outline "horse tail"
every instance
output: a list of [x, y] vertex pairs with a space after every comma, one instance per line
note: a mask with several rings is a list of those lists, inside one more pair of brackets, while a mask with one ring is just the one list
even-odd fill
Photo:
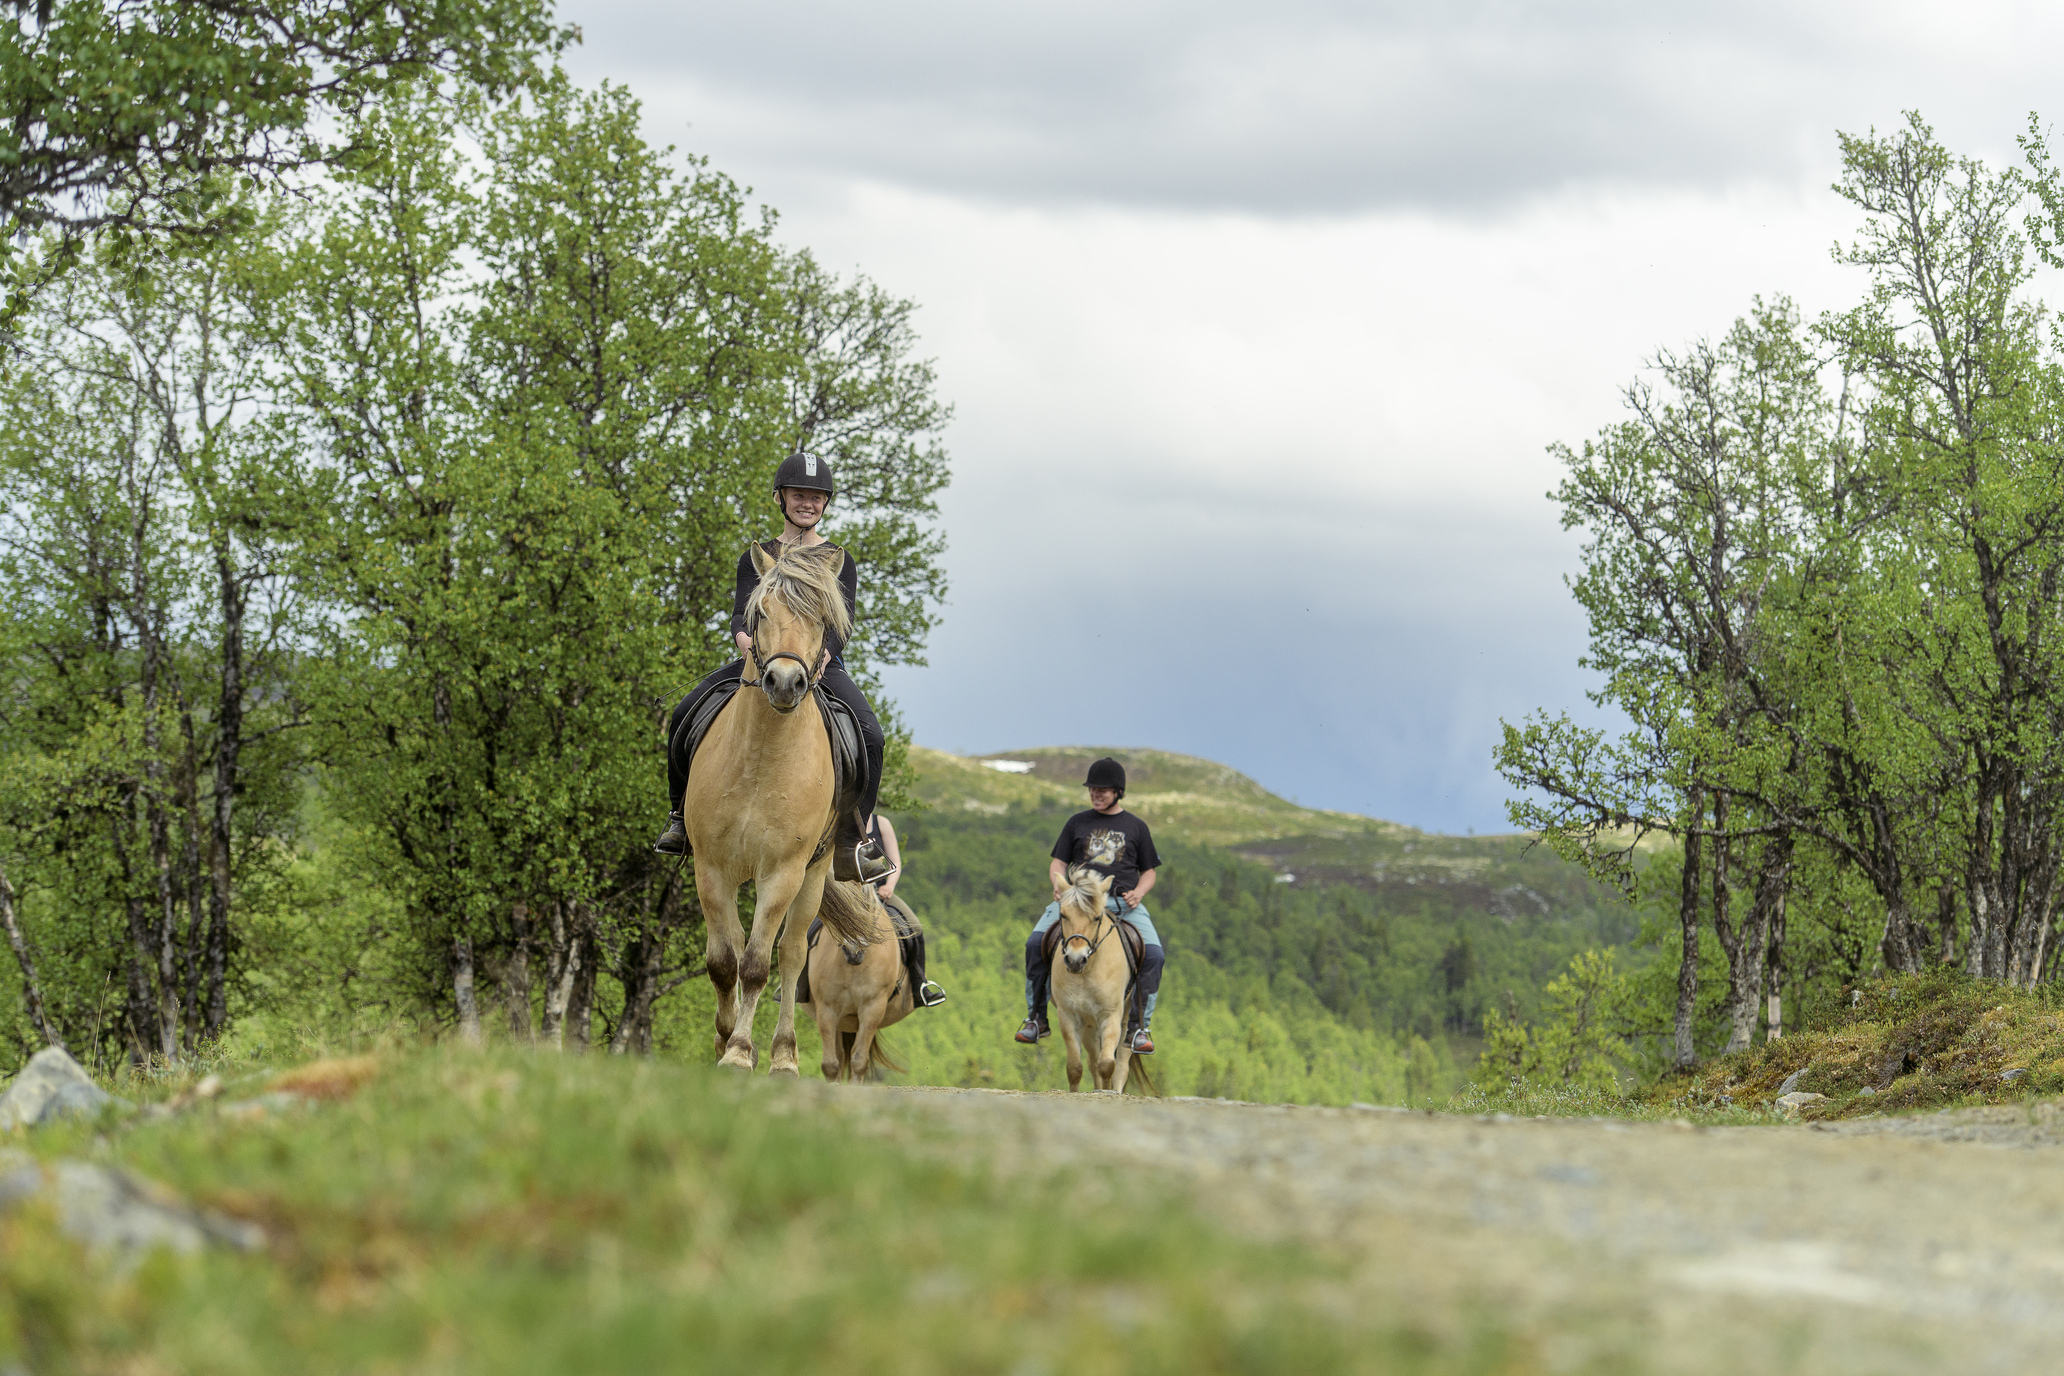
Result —
[[[905, 1073], [906, 1067], [895, 1061], [884, 1045], [882, 1034], [878, 1029], [871, 1042], [869, 1062], [865, 1065], [853, 1067], [853, 1075], [856, 1080], [867, 1080], [877, 1068], [897, 1073]], [[856, 1032], [838, 1032], [844, 1061], [851, 1063], [853, 1046], [857, 1038]]]
[[819, 912], [826, 926], [842, 941], [850, 941], [864, 947], [881, 939], [886, 922], [886, 914], [873, 887], [857, 882], [826, 880]]
[[877, 1068], [896, 1073], [904, 1073], [907, 1068], [895, 1060], [884, 1044], [882, 1032], [878, 1029], [871, 1042], [869, 1065], [863, 1069], [870, 1074]]
[[1135, 1083], [1139, 1086], [1139, 1091], [1143, 1096], [1162, 1097], [1159, 1089], [1154, 1083], [1144, 1058], [1134, 1054], [1130, 1059], [1130, 1066], [1126, 1088], [1131, 1089]]

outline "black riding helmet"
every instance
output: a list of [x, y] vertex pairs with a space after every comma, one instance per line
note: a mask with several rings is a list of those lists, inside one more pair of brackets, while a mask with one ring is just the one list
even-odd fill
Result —
[[1102, 757], [1090, 764], [1084, 786], [1088, 788], [1114, 788], [1121, 799], [1125, 794], [1126, 778], [1123, 766], [1112, 757]]
[[772, 485], [777, 498], [784, 487], [823, 492], [828, 501], [836, 495], [831, 466], [827, 460], [800, 450], [785, 458], [776, 470]]

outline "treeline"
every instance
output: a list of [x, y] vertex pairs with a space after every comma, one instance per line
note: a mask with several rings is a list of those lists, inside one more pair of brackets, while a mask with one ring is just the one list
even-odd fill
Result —
[[[1862, 216], [1858, 234], [1838, 255], [1863, 277], [1857, 304], [1806, 322], [1787, 300], [1761, 301], [1723, 337], [1662, 354], [1627, 392], [1627, 417], [1578, 449], [1557, 449], [1567, 474], [1552, 496], [1587, 541], [1573, 591], [1590, 618], [1589, 665], [1604, 678], [1594, 699], [1631, 723], [1617, 736], [1546, 715], [1506, 728], [1497, 763], [1524, 795], [1511, 815], [1576, 860], [1647, 895], [1674, 982], [1616, 986], [1610, 963], [1582, 963], [1556, 991], [1563, 1040], [1656, 1034], [1671, 1065], [1782, 1033], [1801, 992], [1823, 1007], [1874, 974], [1945, 965], [2018, 986], [2056, 978], [2058, 885], [2064, 830], [2064, 343], [2032, 285], [2040, 267], [2059, 267], [2064, 184], [2033, 121], [2018, 166], [1998, 168], [1950, 153], [1916, 115], [1894, 133], [1842, 138], [1839, 192]], [[1543, 1072], [1508, 1045], [1509, 1070]]]
[[475, 1035], [492, 1007], [523, 1035], [649, 1046], [655, 1000], [699, 974], [700, 913], [648, 850], [663, 810], [662, 712], [697, 677], [727, 658], [732, 571], [742, 546], [777, 527], [767, 481], [782, 454], [803, 445], [832, 459], [841, 489], [828, 529], [860, 562], [860, 632], [848, 652], [859, 675], [919, 654], [944, 589], [932, 499], [948, 478], [931, 369], [913, 357], [912, 306], [776, 243], [773, 219], [721, 173], [645, 142], [629, 95], [547, 74], [499, 104], [460, 84], [396, 88], [351, 113], [328, 166], [259, 181], [196, 175], [179, 190], [182, 232], [103, 231], [31, 241], [17, 255], [39, 285], [14, 314], [0, 398], [0, 900], [15, 960], [4, 1035], [24, 1052], [47, 1040], [104, 1063], [184, 1057], [280, 987], [266, 933], [312, 892], [300, 849], [313, 825], [336, 847], [318, 882], [368, 923], [349, 942], [301, 943], [336, 963], [294, 977]]

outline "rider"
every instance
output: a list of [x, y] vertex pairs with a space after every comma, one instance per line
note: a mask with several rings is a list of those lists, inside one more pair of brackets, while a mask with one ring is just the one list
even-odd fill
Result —
[[1154, 1054], [1150, 1025], [1165, 957], [1155, 929], [1143, 901], [1154, 886], [1160, 859], [1145, 821], [1119, 807], [1125, 791], [1125, 772], [1116, 760], [1106, 756], [1091, 763], [1086, 779], [1091, 809], [1074, 815], [1064, 826], [1052, 852], [1049, 874], [1055, 898], [1035, 925], [1026, 945], [1026, 987], [1028, 1018], [1016, 1034], [1016, 1041], [1030, 1045], [1050, 1034], [1047, 1013], [1050, 966], [1043, 956], [1044, 935], [1059, 919], [1059, 900], [1068, 867], [1085, 866], [1113, 879], [1106, 909], [1114, 915], [1123, 914], [1139, 931], [1146, 945], [1138, 977], [1144, 1000], [1142, 1020], [1131, 1036], [1130, 1049], [1137, 1055]]
[[927, 979], [924, 933], [907, 904], [895, 895], [895, 887], [902, 875], [902, 863], [899, 840], [890, 818], [877, 813], [870, 819], [869, 836], [882, 850], [893, 869], [883, 878], [874, 882], [879, 897], [885, 905], [898, 911], [911, 922], [914, 932], [905, 942], [905, 951], [913, 985], [915, 1006], [934, 1007], [946, 1002], [946, 996], [938, 984]]
[[[882, 728], [861, 690], [847, 672], [842, 661], [843, 639], [827, 627], [818, 681], [822, 688], [849, 708], [858, 723], [865, 745], [867, 776], [855, 810], [837, 817], [833, 872], [838, 879], [873, 882], [893, 873], [877, 843], [863, 831], [863, 820], [873, 815], [883, 769], [884, 738]], [[668, 780], [670, 816], [653, 849], [661, 854], [684, 855], [690, 849], [680, 808], [687, 783], [685, 764], [671, 747], [696, 701], [717, 685], [742, 679], [752, 643], [745, 620], [746, 602], [758, 585], [760, 578], [749, 549], [739, 555], [731, 630], [741, 658], [709, 674], [675, 707], [669, 722]], [[783, 545], [810, 547], [828, 543], [817, 529], [836, 490], [829, 462], [817, 456], [800, 451], [785, 458], [774, 475], [773, 490], [785, 519], [780, 537], [760, 547], [771, 556]], [[843, 562], [839, 578], [849, 615], [855, 608], [858, 569], [850, 553], [842, 550]]]

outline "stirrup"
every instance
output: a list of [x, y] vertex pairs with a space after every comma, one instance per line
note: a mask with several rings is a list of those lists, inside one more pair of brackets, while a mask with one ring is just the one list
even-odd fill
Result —
[[656, 854], [684, 856], [691, 854], [691, 846], [685, 828], [682, 813], [677, 810], [670, 813], [667, 825], [652, 847]]
[[900, 872], [900, 866], [889, 864], [878, 848], [869, 853], [871, 841], [864, 839], [849, 849], [841, 845], [834, 850], [833, 878], [847, 882], [878, 883]]
[[926, 979], [915, 992], [916, 1006], [928, 1008], [940, 1006], [946, 1001], [945, 992], [936, 982]]

